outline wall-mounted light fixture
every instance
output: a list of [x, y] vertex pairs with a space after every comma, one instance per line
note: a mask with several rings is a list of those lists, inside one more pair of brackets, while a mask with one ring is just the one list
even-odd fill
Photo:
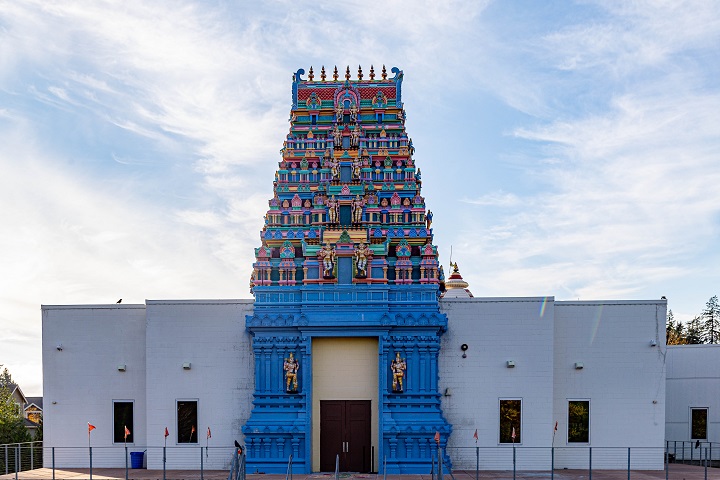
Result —
[[515, 362], [512, 360], [508, 360], [506, 363], [507, 368], [514, 368], [515, 366]]
[[444, 392], [444, 396], [451, 396], [452, 394], [452, 392], [450, 388], [448, 388], [450, 387], [446, 388]]
[[467, 344], [462, 344], [461, 347], [462, 353], [463, 351], [462, 358], [467, 358], [467, 356], [466, 352], [468, 349], [469, 348]]
[[62, 351], [63, 349], [63, 347], [61, 343], [59, 343], [56, 347], [56, 348], [58, 351]]
[[579, 370], [584, 368], [584, 364], [581, 362], [575, 362], [574, 367], [575, 369]]
[[657, 341], [654, 339], [653, 338], [650, 342], [650, 346], [653, 347], [657, 346]]
[[189, 362], [185, 362], [182, 364], [182, 368], [185, 370], [190, 370], [191, 368], [191, 363]]
[[120, 364], [117, 366], [117, 370], [122, 372], [126, 371], [126, 365], [124, 364]]

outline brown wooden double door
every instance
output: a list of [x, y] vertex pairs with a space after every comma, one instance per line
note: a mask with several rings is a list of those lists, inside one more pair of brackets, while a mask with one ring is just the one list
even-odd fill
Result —
[[339, 456], [339, 470], [346, 472], [355, 472], [368, 473], [372, 470], [371, 457], [371, 400], [320, 400], [320, 470], [326, 472], [335, 470], [336, 455]]

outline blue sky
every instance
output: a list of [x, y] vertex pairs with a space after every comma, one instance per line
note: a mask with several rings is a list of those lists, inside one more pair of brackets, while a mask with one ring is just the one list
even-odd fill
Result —
[[554, 296], [558, 299], [655, 299], [665, 295], [677, 319], [690, 320], [720, 288], [720, 3], [713, 1], [562, 2], [542, 1], [349, 1], [345, 2], [105, 1], [0, 0], [0, 327], [0, 358], [28, 395], [41, 394], [41, 304], [140, 303], [150, 299], [247, 298], [251, 265], [289, 117], [291, 74], [299, 68], [328, 68], [397, 66], [404, 70], [403, 98], [428, 206], [434, 213], [435, 240], [447, 271], [451, 250], [475, 296]]

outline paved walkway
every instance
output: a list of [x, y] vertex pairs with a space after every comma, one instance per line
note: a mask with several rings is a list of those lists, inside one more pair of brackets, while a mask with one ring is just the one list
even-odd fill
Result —
[[[706, 478], [704, 467], [676, 464], [670, 464], [668, 480], [720, 480], [720, 468], [708, 468]], [[531, 480], [544, 479], [563, 480], [591, 480], [587, 470], [557, 470], [552, 477], [549, 471], [517, 471], [514, 480]], [[125, 469], [93, 468], [93, 480], [125, 480]], [[55, 480], [81, 480], [90, 478], [88, 469], [55, 469]], [[129, 469], [127, 477], [131, 480], [163, 480], [163, 470]], [[201, 480], [201, 472], [197, 470], [167, 470], [165, 474], [166, 480]], [[43, 468], [18, 473], [18, 480], [53, 480], [53, 470]], [[592, 480], [628, 480], [627, 471], [619, 470], [593, 470]], [[630, 476], [630, 480], [665, 480], [665, 471], [646, 471], [632, 470]], [[479, 471], [478, 479], [513, 480], [512, 471]], [[384, 480], [383, 475], [367, 474], [340, 474], [341, 480]], [[334, 480], [334, 474], [295, 474], [292, 480]], [[202, 473], [203, 480], [227, 480], [228, 471], [207, 470]], [[432, 480], [431, 474], [425, 475], [388, 475], [386, 480]], [[247, 480], [285, 480], [285, 475], [269, 474], [247, 474]], [[476, 475], [475, 471], [454, 471], [454, 480], [475, 480]], [[16, 478], [14, 473], [0, 476], [0, 480], [12, 480]], [[445, 480], [452, 480], [452, 476], [445, 474]]]

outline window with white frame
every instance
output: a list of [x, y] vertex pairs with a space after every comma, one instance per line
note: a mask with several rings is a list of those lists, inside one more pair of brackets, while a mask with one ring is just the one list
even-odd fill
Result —
[[590, 400], [568, 400], [568, 428], [567, 439], [568, 443], [589, 443], [589, 423], [590, 419], [589, 410]]
[[499, 404], [499, 443], [521, 443], [521, 421], [522, 399], [500, 399]]
[[198, 400], [177, 400], [177, 443], [189, 443], [193, 444], [198, 443], [198, 421]]
[[691, 418], [691, 439], [696, 440], [707, 440], [708, 412], [708, 408], [691, 408], [690, 416]]
[[113, 443], [134, 443], [134, 402], [131, 400], [113, 400]]

